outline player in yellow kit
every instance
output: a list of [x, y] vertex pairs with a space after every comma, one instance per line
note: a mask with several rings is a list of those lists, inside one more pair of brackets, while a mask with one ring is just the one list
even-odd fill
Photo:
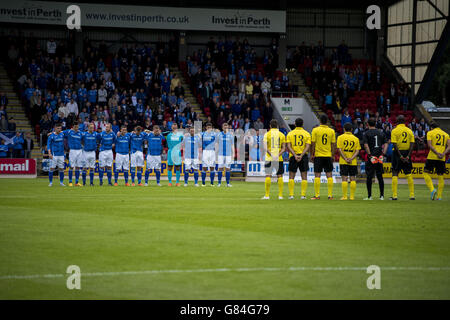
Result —
[[301, 200], [306, 199], [307, 179], [307, 173], [309, 169], [308, 151], [309, 151], [311, 143], [311, 135], [307, 131], [303, 129], [303, 119], [297, 118], [295, 121], [295, 129], [288, 133], [287, 137], [286, 146], [290, 153], [289, 166], [289, 181], [288, 185], [289, 189], [289, 199], [294, 199], [294, 188], [295, 184], [294, 180], [297, 170], [300, 170], [302, 180], [301, 183]]
[[274, 119], [270, 121], [270, 130], [264, 136], [263, 143], [266, 151], [265, 160], [265, 172], [266, 176], [265, 181], [265, 196], [261, 199], [265, 200], [269, 199], [271, 180], [271, 176], [274, 169], [276, 170], [276, 174], [278, 179], [279, 195], [279, 200], [283, 199], [283, 180], [284, 168], [282, 155], [285, 150], [285, 143], [286, 141], [285, 136], [282, 132], [278, 130], [278, 121]]
[[355, 193], [356, 187], [357, 163], [356, 158], [361, 148], [359, 140], [356, 136], [352, 134], [353, 127], [351, 123], [346, 123], [344, 126], [344, 133], [337, 138], [337, 147], [339, 151], [340, 155], [339, 164], [340, 168], [340, 172], [342, 180], [342, 186], [343, 196], [340, 200], [347, 200], [348, 188], [348, 176], [350, 179], [350, 200], [354, 200]]
[[[445, 165], [446, 154], [450, 152], [450, 139], [448, 134], [438, 127], [437, 123], [433, 122], [430, 125], [432, 130], [427, 133], [427, 142], [430, 149], [424, 169], [424, 177], [426, 184], [431, 192], [431, 199], [435, 200], [437, 194], [437, 200], [441, 200], [444, 187], [444, 174], [446, 170]], [[435, 189], [430, 175], [434, 172], [435, 169], [438, 176], [438, 190]]]
[[391, 143], [393, 144], [392, 167], [392, 196], [389, 200], [397, 200], [398, 194], [397, 192], [398, 188], [398, 175], [401, 170], [405, 174], [408, 182], [409, 192], [409, 200], [415, 200], [414, 189], [414, 183], [412, 175], [412, 166], [411, 155], [415, 142], [414, 135], [411, 129], [405, 126], [405, 118], [402, 114], [397, 117], [397, 126], [391, 131]]
[[321, 125], [313, 129], [311, 135], [311, 160], [314, 164], [314, 168], [315, 176], [314, 183], [315, 195], [310, 200], [320, 200], [320, 180], [321, 172], [325, 171], [327, 179], [328, 191], [328, 199], [332, 200], [333, 181], [332, 177], [333, 163], [332, 157], [334, 156], [336, 140], [335, 131], [327, 125], [328, 119], [327, 115], [322, 115], [320, 118]]

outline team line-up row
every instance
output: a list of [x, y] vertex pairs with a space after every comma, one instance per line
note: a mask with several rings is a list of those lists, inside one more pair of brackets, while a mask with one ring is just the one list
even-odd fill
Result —
[[[104, 171], [108, 176], [108, 184], [112, 185], [113, 146], [115, 147], [116, 157], [115, 185], [117, 185], [118, 171], [123, 170], [126, 185], [128, 185], [128, 172], [131, 157], [131, 177], [133, 186], [137, 173], [138, 185], [142, 185], [142, 171], [144, 164], [143, 145], [148, 145], [145, 185], [148, 185], [149, 172], [154, 169], [158, 186], [160, 186], [161, 155], [163, 151], [163, 140], [167, 141], [168, 170], [169, 186], [172, 185], [172, 172], [175, 167], [176, 185], [179, 186], [182, 161], [185, 166], [185, 187], [189, 180], [189, 170], [194, 169], [195, 186], [198, 186], [198, 164], [202, 163], [202, 186], [205, 186], [206, 172], [210, 171], [211, 186], [214, 186], [215, 168], [218, 164], [218, 186], [221, 185], [223, 169], [225, 170], [227, 186], [231, 186], [230, 181], [230, 169], [235, 153], [234, 147], [235, 135], [225, 122], [222, 132], [212, 130], [212, 126], [208, 123], [205, 131], [197, 134], [198, 129], [190, 128], [185, 135], [173, 123], [172, 130], [165, 138], [156, 124], [151, 132], [138, 127], [130, 134], [124, 126], [116, 135], [108, 124], [105, 131], [98, 133], [91, 124], [86, 132], [79, 131], [76, 123], [71, 130], [62, 131], [60, 125], [55, 125], [55, 131], [49, 136], [47, 148], [51, 161], [49, 174], [50, 186], [52, 185], [53, 171], [58, 167], [60, 176], [60, 184], [64, 186], [64, 139], [68, 139], [69, 151], [69, 186], [72, 186], [72, 174], [75, 169], [75, 185], [79, 185], [80, 168], [82, 170], [83, 185], [86, 184], [87, 169], [90, 169], [90, 184], [93, 185], [96, 151], [99, 147], [99, 179], [102, 186]], [[345, 132], [337, 138], [333, 129], [327, 126], [327, 119], [325, 115], [321, 119], [321, 125], [313, 129], [311, 134], [303, 129], [303, 120], [299, 118], [295, 120], [296, 128], [286, 136], [279, 130], [277, 120], [272, 120], [270, 130], [260, 139], [256, 135], [260, 149], [264, 153], [266, 177], [265, 185], [266, 193], [263, 199], [269, 199], [271, 176], [275, 171], [278, 177], [279, 199], [283, 198], [283, 185], [282, 176], [284, 171], [282, 154], [286, 151], [290, 153], [289, 168], [289, 198], [293, 200], [294, 180], [296, 172], [300, 171], [302, 177], [301, 199], [306, 199], [308, 161], [313, 162], [315, 175], [314, 186], [315, 192], [313, 200], [320, 199], [320, 173], [325, 170], [328, 187], [328, 199], [332, 199], [333, 181], [331, 177], [333, 166], [332, 156], [337, 148], [339, 152], [343, 194], [342, 200], [347, 199], [348, 181], [350, 179], [350, 199], [354, 199], [354, 192], [356, 188], [357, 156], [361, 147], [358, 138], [352, 134], [351, 126], [344, 127]], [[414, 144], [414, 136], [411, 130], [404, 125], [404, 116], [398, 116], [396, 128], [392, 132], [391, 139], [387, 140], [382, 131], [375, 128], [374, 119], [369, 119], [369, 130], [364, 134], [363, 143], [369, 159], [366, 164], [368, 200], [372, 200], [371, 189], [372, 179], [376, 175], [380, 188], [380, 199], [384, 199], [383, 161], [389, 141], [395, 146], [392, 161], [393, 178], [392, 182], [393, 200], [397, 199], [398, 172], [403, 171], [407, 178], [410, 191], [410, 200], [414, 199], [414, 185], [411, 173], [412, 166], [411, 155]], [[430, 150], [425, 168], [424, 178], [430, 190], [432, 199], [441, 198], [443, 187], [443, 175], [445, 171], [445, 156], [450, 150], [449, 135], [432, 123], [432, 130], [426, 135]], [[435, 171], [438, 175], [438, 189], [435, 190], [429, 174]], [[241, 148], [236, 144], [239, 152], [244, 152], [245, 148]], [[248, 142], [245, 138], [240, 141]]]

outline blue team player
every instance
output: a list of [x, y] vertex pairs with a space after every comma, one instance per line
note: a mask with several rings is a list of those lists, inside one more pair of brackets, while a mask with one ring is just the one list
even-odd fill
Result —
[[88, 168], [90, 171], [90, 186], [93, 186], [94, 175], [96, 162], [96, 152], [98, 143], [97, 140], [98, 133], [94, 131], [94, 124], [90, 123], [88, 126], [88, 131], [84, 132], [82, 136], [83, 152], [83, 173], [82, 171], [83, 186], [87, 185], [86, 184], [86, 179]]
[[112, 187], [112, 173], [113, 155], [112, 148], [115, 143], [116, 139], [116, 135], [111, 129], [111, 123], [107, 123], [104, 131], [98, 134], [97, 139], [100, 145], [99, 154], [99, 175], [100, 185], [103, 185], [103, 175], [106, 168], [106, 172], [107, 170], [108, 184]]
[[62, 132], [62, 128], [61, 124], [56, 124], [54, 130], [50, 135], [47, 142], [48, 155], [50, 160], [49, 179], [49, 187], [53, 186], [52, 185], [53, 177], [53, 172], [57, 167], [59, 171], [60, 185], [65, 186], [63, 182], [64, 180], [64, 167], [65, 163], [64, 154], [64, 133]]
[[175, 165], [176, 181], [176, 186], [180, 186], [179, 182], [180, 180], [182, 160], [181, 153], [181, 144], [183, 140], [184, 136], [181, 132], [177, 132], [178, 127], [177, 123], [173, 123], [171, 129], [172, 127], [172, 132], [168, 134], [167, 138], [168, 150], [168, 156], [167, 160], [168, 168], [168, 178], [169, 182], [168, 185], [172, 187], [172, 170]]
[[230, 183], [231, 171], [231, 165], [233, 161], [234, 155], [234, 137], [233, 133], [229, 131], [229, 126], [226, 122], [222, 125], [223, 131], [218, 134], [218, 147], [219, 145], [218, 152], [218, 187], [222, 186], [221, 185], [223, 169], [225, 169], [227, 187], [233, 187]]
[[127, 131], [127, 126], [122, 126], [116, 138], [115, 149], [116, 153], [115, 164], [115, 175], [114, 177], [115, 181], [114, 186], [118, 186], [118, 182], [119, 170], [123, 170], [124, 177], [125, 181], [125, 186], [129, 186], [128, 179], [128, 174], [130, 158], [130, 145], [131, 135]]
[[161, 132], [159, 125], [153, 125], [153, 132], [148, 131], [147, 134], [146, 139], [148, 147], [147, 156], [146, 170], [145, 175], [145, 186], [148, 186], [148, 181], [150, 173], [150, 170], [154, 170], [156, 178], [157, 186], [161, 186], [160, 182], [161, 168], [161, 157], [163, 150], [163, 142], [165, 139]]
[[199, 134], [195, 134], [195, 128], [191, 127], [188, 134], [186, 134], [183, 142], [184, 158], [184, 186], [186, 187], [188, 186], [189, 172], [192, 168], [194, 170], [194, 174], [195, 186], [198, 187], [199, 169], [199, 154], [201, 151], [201, 138]]
[[143, 149], [144, 141], [146, 140], [147, 134], [143, 131], [141, 126], [137, 126], [134, 132], [132, 132], [130, 136], [131, 146], [131, 170], [132, 186], [135, 186], [135, 174], [137, 173], [138, 182], [138, 186], [142, 186], [142, 170], [144, 166], [144, 160]]
[[210, 175], [211, 186], [214, 186], [214, 182], [216, 158], [216, 154], [215, 150], [216, 144], [216, 133], [212, 129], [212, 124], [207, 122], [206, 127], [206, 131], [202, 133], [202, 170], [203, 168], [202, 175], [202, 187], [204, 187], [206, 182], [206, 173], [209, 169]]
[[73, 170], [75, 170], [75, 186], [82, 186], [79, 182], [80, 172], [80, 168], [82, 168], [84, 163], [83, 159], [82, 144], [82, 139], [83, 133], [79, 130], [79, 126], [78, 122], [75, 122], [72, 129], [64, 130], [63, 133], [65, 137], [68, 141], [69, 153], [69, 186], [72, 187], [73, 185], [72, 180], [73, 174]]

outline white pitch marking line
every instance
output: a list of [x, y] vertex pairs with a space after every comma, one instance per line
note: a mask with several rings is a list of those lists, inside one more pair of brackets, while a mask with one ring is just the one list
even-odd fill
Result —
[[[110, 276], [133, 275], [158, 274], [179, 273], [192, 273], [237, 272], [257, 272], [298, 271], [363, 271], [367, 270], [367, 267], [350, 267], [286, 267], [285, 268], [275, 267], [247, 268], [226, 268], [204, 269], [185, 269], [163, 270], [152, 270], [132, 271], [110, 272], [93, 272], [81, 273], [81, 276], [93, 277]], [[68, 274], [36, 274], [34, 275], [8, 275], [0, 276], [0, 280], [30, 279], [49, 278], [59, 278], [66, 277]], [[391, 267], [380, 267], [381, 270], [396, 271], [450, 271], [450, 267]]]

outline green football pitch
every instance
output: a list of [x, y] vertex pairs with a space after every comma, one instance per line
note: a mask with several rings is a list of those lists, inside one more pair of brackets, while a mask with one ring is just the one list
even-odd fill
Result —
[[[408, 201], [407, 185], [399, 185], [399, 201], [381, 201], [299, 200], [299, 185], [295, 185], [297, 200], [287, 200], [287, 183], [284, 190], [285, 200], [277, 200], [277, 184], [272, 185], [271, 200], [260, 201], [264, 187], [262, 183], [233, 183], [233, 188], [190, 187], [155, 187], [153, 180], [150, 187], [60, 187], [56, 182], [50, 189], [46, 179], [24, 180], [1, 179], [0, 187], [0, 299], [450, 299], [450, 186], [444, 192], [444, 201], [431, 201], [425, 185], [416, 185], [416, 201]], [[81, 271], [81, 290], [69, 290], [66, 286], [68, 265], [78, 265]], [[367, 285], [369, 265], [380, 266], [381, 289], [368, 290]], [[357, 200], [366, 196], [365, 184], [357, 184]], [[336, 199], [341, 197], [340, 184], [335, 184]], [[390, 194], [390, 185], [386, 185], [386, 199]], [[308, 187], [308, 197], [313, 193], [311, 183]], [[322, 185], [322, 195], [326, 195], [326, 185]], [[374, 185], [374, 194], [378, 196], [378, 185]]]

